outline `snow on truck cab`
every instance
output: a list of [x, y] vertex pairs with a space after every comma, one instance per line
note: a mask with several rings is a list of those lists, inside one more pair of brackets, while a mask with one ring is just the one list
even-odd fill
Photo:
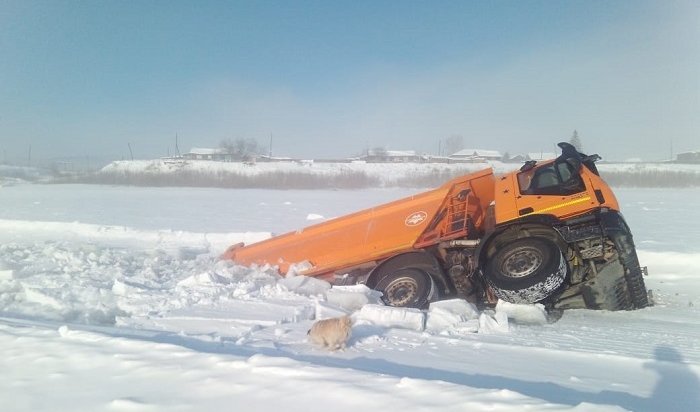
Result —
[[595, 163], [601, 157], [580, 153], [569, 143], [559, 143], [562, 153], [557, 159], [542, 162], [528, 161], [517, 171], [495, 176], [491, 168], [455, 178], [435, 189], [248, 245], [237, 244], [230, 247], [222, 257], [244, 265], [274, 265], [284, 275], [292, 266], [298, 274], [320, 277], [336, 285], [363, 283], [383, 294], [382, 301], [391, 306], [425, 308], [431, 301], [459, 297], [481, 305], [495, 304], [499, 298], [512, 303], [542, 303], [549, 309], [581, 308], [615, 310], [642, 308], [650, 304], [642, 275], [647, 271], [640, 267], [630, 230], [621, 214], [614, 194], [598, 173]]

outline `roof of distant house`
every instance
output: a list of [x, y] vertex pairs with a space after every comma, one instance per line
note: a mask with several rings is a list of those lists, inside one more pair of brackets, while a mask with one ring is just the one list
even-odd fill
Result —
[[380, 150], [370, 149], [367, 154], [369, 156], [375, 156], [398, 157], [403, 157], [416, 156], [416, 152], [413, 150], [397, 151], [399, 150]]
[[204, 155], [223, 154], [227, 153], [223, 149], [219, 148], [191, 148], [189, 154]]
[[452, 157], [480, 157], [484, 158], [491, 157], [495, 158], [496, 157], [500, 158], [502, 156], [500, 152], [496, 150], [472, 149], [464, 149], [450, 155]]

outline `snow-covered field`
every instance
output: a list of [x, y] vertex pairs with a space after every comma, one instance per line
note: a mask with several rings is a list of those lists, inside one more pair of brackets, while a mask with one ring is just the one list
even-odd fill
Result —
[[[499, 411], [698, 410], [700, 399], [700, 189], [621, 189], [616, 191], [635, 238], [643, 265], [650, 267], [647, 282], [658, 303], [653, 307], [631, 312], [568, 311], [556, 323], [547, 323], [538, 306], [499, 306], [495, 312], [479, 313], [461, 301], [441, 302], [426, 312], [379, 307], [376, 295], [360, 287], [336, 288], [310, 278], [280, 278], [269, 268], [244, 268], [216, 258], [230, 243], [253, 241], [417, 192], [409, 189], [377, 189], [357, 191], [286, 191], [119, 187], [115, 186], [19, 184], [0, 188], [0, 409], [4, 411], [181, 411], [220, 410], [353, 411], [364, 410], [449, 411], [480, 410]], [[315, 319], [336, 315], [352, 311], [355, 324], [346, 350], [331, 353], [307, 343], [306, 332]]]

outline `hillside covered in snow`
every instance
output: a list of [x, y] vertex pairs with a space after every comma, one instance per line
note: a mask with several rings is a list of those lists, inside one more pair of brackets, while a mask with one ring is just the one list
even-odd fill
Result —
[[[306, 162], [261, 162], [253, 163], [208, 161], [204, 160], [157, 160], [112, 162], [90, 177], [80, 180], [86, 183], [124, 184], [150, 186], [206, 186], [215, 187], [312, 188], [420, 187], [432, 187], [437, 186], [453, 177], [491, 167], [496, 174], [517, 170], [522, 164], [494, 161], [471, 163], [374, 163], [358, 162], [338, 163]], [[683, 187], [700, 186], [700, 165], [661, 163], [600, 163], [598, 167], [602, 175], [612, 186], [637, 187]]]

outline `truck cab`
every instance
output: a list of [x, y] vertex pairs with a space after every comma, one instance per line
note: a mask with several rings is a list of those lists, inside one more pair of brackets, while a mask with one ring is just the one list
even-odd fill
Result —
[[599, 158], [597, 155], [587, 156], [580, 153], [567, 143], [559, 143], [563, 153], [557, 159], [542, 162], [528, 161], [518, 171], [507, 174], [498, 179], [496, 183], [496, 224], [502, 224], [533, 215], [547, 215], [554, 216], [558, 219], [564, 219], [588, 213], [598, 208], [606, 208], [619, 211], [619, 205], [615, 196], [609, 187], [600, 177], [594, 162]]

